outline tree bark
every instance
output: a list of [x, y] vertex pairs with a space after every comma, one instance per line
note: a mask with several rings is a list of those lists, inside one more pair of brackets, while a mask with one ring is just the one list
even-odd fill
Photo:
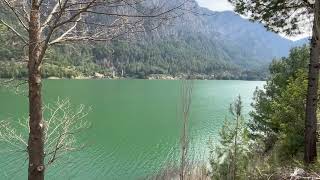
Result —
[[317, 29], [317, 19], [319, 19], [319, 10], [318, 12], [319, 7], [315, 7], [315, 15], [313, 27], [313, 33], [311, 41], [310, 60], [308, 76], [308, 84], [307, 95], [306, 108], [305, 131], [305, 148], [304, 157], [305, 163], [309, 164], [315, 162], [317, 157], [317, 150], [316, 146], [317, 140], [317, 113], [318, 93], [318, 89], [320, 61], [319, 62], [320, 52], [319, 32]]
[[29, 163], [28, 170], [28, 180], [43, 180], [45, 167], [44, 166], [44, 138], [42, 116], [42, 108], [41, 85], [41, 56], [40, 58], [41, 50], [41, 43], [40, 20], [40, 9], [38, 0], [33, 0], [31, 9], [29, 27], [29, 55], [28, 68], [29, 98], [29, 126], [30, 128], [28, 144]]

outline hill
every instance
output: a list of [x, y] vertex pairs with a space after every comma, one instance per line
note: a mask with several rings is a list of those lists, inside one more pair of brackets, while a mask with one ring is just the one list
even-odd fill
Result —
[[[206, 14], [203, 15], [186, 14], [167, 25], [153, 31], [149, 31], [136, 35], [135, 39], [129, 42], [121, 39], [106, 43], [88, 44], [76, 44], [60, 46], [51, 49], [47, 57], [44, 75], [45, 77], [54, 76], [62, 77], [89, 76], [97, 72], [108, 75], [115, 74], [126, 77], [145, 78], [153, 74], [165, 74], [173, 76], [179, 76], [202, 78], [227, 79], [265, 79], [267, 66], [273, 59], [288, 55], [291, 48], [301, 45], [309, 41], [305, 39], [298, 41], [292, 41], [272, 32], [267, 31], [262, 24], [252, 22], [230, 11], [220, 12], [214, 12], [205, 8], [197, 7], [199, 14]], [[25, 72], [21, 75], [20, 70], [16, 71], [12, 71], [13, 66], [7, 61], [21, 61], [21, 52], [17, 51], [16, 44], [12, 44], [12, 41], [6, 41], [6, 33], [2, 33], [0, 40], [4, 42], [0, 47], [0, 52], [2, 64], [1, 77], [20, 76], [24, 76]], [[99, 22], [102, 19], [92, 18], [93, 21]], [[20, 69], [24, 67], [19, 64]], [[5, 28], [1, 31], [6, 32]]]

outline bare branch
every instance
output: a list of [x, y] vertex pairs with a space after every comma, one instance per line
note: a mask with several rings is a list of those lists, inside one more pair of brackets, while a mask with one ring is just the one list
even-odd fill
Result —
[[16, 30], [11, 26], [9, 24], [2, 20], [0, 20], [0, 22], [8, 28], [16, 35], [26, 44], [28, 44], [28, 42], [25, 37], [22, 36], [24, 35], [22, 35]]
[[[70, 151], [75, 151], [84, 147], [85, 146], [77, 141], [77, 134], [90, 127], [90, 123], [84, 119], [88, 114], [89, 110], [84, 105], [80, 105], [75, 111], [69, 100], [59, 100], [52, 106], [47, 104], [44, 109], [44, 114], [49, 114], [48, 121], [44, 120], [43, 126], [44, 130], [45, 138], [45, 154], [46, 164], [50, 165], [55, 162], [57, 158]], [[28, 147], [27, 139], [29, 131], [29, 127], [28, 122], [29, 118], [25, 118], [22, 120], [20, 120], [14, 124], [11, 122], [15, 121], [0, 121], [0, 144], [6, 144], [7, 149], [2, 149], [0, 152], [8, 152], [23, 153], [27, 152], [27, 145]]]
[[77, 145], [76, 136], [77, 134], [90, 127], [90, 123], [84, 120], [88, 113], [83, 105], [80, 105], [78, 109], [74, 111], [69, 100], [61, 100], [57, 99], [59, 100], [52, 107], [49, 105], [45, 106], [44, 110], [50, 113], [50, 117], [45, 123], [45, 154], [47, 161], [47, 165], [49, 165], [56, 161], [57, 157], [69, 151], [73, 151], [83, 147], [81, 145]]
[[25, 139], [24, 135], [23, 135], [17, 132], [20, 132], [16, 130], [10, 121], [0, 121], [0, 142], [5, 143], [11, 148], [15, 150], [16, 152], [16, 150], [24, 152], [26, 152], [27, 145], [27, 141]]
[[21, 79], [17, 79], [11, 78], [13, 79], [5, 79], [1, 80], [0, 78], [0, 87], [4, 87], [5, 89], [9, 89], [7, 90], [13, 91], [17, 94], [24, 94], [27, 88], [24, 86], [29, 82], [26, 80]]
[[[22, 16], [12, 4], [7, 0], [3, 0], [7, 6], [8, 7], [9, 7], [12, 12], [13, 12], [20, 23], [24, 28], [27, 32], [28, 31], [28, 27], [27, 26], [23, 21], [20, 16]], [[28, 19], [24, 19], [27, 21], [28, 23]]]
[[41, 32], [42, 32], [44, 28], [48, 25], [48, 23], [52, 20], [54, 13], [56, 13], [58, 6], [59, 8], [60, 2], [59, 0], [53, 8], [51, 12], [48, 16], [47, 18], [44, 22], [41, 27]]
[[63, 41], [63, 38], [69, 34], [69, 33], [75, 29], [78, 23], [81, 19], [81, 17], [79, 17], [75, 22], [73, 26], [61, 35], [61, 36], [50, 42], [49, 41], [49, 45], [54, 45], [52, 44], [59, 43], [61, 41]]
[[[88, 9], [92, 7], [96, 1], [97, 0], [92, 0], [91, 2], [86, 5], [86, 6], [82, 8], [77, 10], [74, 15], [73, 15], [65, 21], [62, 22], [54, 25], [53, 29], [57, 29], [56, 28], [68, 23], [72, 21], [74, 21], [74, 19], [75, 19], [80, 15], [83, 13], [85, 13]], [[66, 8], [66, 6], [62, 7], [61, 8], [61, 12], [59, 12], [62, 16], [63, 11], [69, 11]]]

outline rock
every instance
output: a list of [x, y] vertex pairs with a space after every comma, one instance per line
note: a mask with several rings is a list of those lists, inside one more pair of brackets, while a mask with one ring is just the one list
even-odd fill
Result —
[[76, 76], [78, 77], [74, 77], [73, 79], [80, 80], [88, 79], [92, 79], [94, 77], [88, 76], [90, 77], [82, 76]]
[[95, 72], [94, 75], [95, 78], [103, 78], [106, 77], [102, 74]]
[[147, 79], [152, 80], [175, 80], [177, 79], [169, 75], [161, 74], [152, 74], [148, 76]]
[[296, 167], [294, 171], [290, 176], [293, 177], [301, 176], [305, 175], [305, 171], [303, 169], [299, 168]]
[[49, 77], [46, 79], [54, 80], [61, 79], [58, 77]]

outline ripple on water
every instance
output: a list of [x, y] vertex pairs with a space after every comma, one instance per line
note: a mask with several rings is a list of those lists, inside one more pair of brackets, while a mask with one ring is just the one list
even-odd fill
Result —
[[[106, 180], [132, 180], [151, 175], [161, 171], [164, 167], [169, 167], [178, 163], [180, 158], [180, 141], [179, 137], [181, 129], [181, 113], [179, 108], [181, 108], [180, 85], [180, 81], [84, 81], [80, 80], [76, 81], [59, 80], [45, 82], [45, 101], [55, 100], [59, 97], [68, 97], [75, 104], [85, 104], [94, 108], [87, 118], [92, 121], [94, 126], [85, 135], [91, 142], [87, 147], [62, 158], [53, 166], [49, 167], [46, 175], [48, 180], [65, 179], [86, 180], [91, 179]], [[194, 85], [190, 121], [190, 132], [189, 161], [197, 163], [208, 159], [208, 142], [210, 138], [216, 142], [218, 133], [228, 111], [229, 105], [237, 95], [241, 94], [244, 102], [244, 109], [246, 113], [250, 110], [250, 105], [252, 94], [256, 86], [262, 86], [264, 82], [226, 81], [196, 81]], [[15, 180], [26, 179], [26, 165], [22, 165], [26, 156], [11, 154], [2, 155], [0, 152], [0, 180], [6, 180], [11, 176]], [[0, 109], [5, 109], [5, 114], [15, 114], [19, 109], [19, 115], [23, 110], [27, 111], [24, 104], [25, 99], [1, 92], [0, 97]], [[18, 171], [16, 167], [17, 163], [22, 166]], [[6, 147], [0, 143], [0, 151]]]

